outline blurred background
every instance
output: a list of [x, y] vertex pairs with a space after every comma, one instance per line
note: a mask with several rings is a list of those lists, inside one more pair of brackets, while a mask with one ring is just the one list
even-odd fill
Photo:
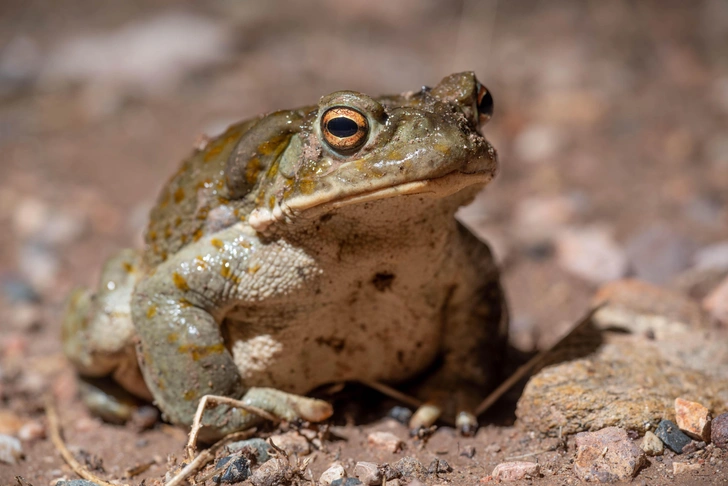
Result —
[[434, 84], [449, 73], [471, 69], [494, 94], [497, 111], [484, 132], [500, 152], [502, 173], [461, 216], [463, 220], [491, 243], [502, 266], [513, 315], [512, 340], [524, 352], [549, 343], [588, 307], [589, 300], [599, 283], [630, 275], [704, 296], [706, 281], [716, 281], [728, 272], [728, 3], [723, 0], [663, 1], [544, 1], [324, 0], [316, 2], [189, 1], [3, 0], [0, 4], [0, 226], [0, 340], [6, 355], [36, 355], [59, 352], [59, 317], [65, 295], [73, 285], [95, 285], [103, 261], [118, 248], [139, 245], [149, 210], [160, 188], [201, 134], [219, 134], [228, 123], [264, 112], [315, 103], [321, 95], [343, 88], [373, 94], [396, 93]]

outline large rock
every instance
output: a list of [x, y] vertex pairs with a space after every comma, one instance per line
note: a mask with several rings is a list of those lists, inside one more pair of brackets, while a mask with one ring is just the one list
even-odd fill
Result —
[[[634, 281], [624, 281], [598, 293], [603, 302], [608, 302], [592, 318], [593, 331], [597, 333], [602, 342], [586, 355], [544, 368], [528, 382], [516, 410], [518, 421], [525, 428], [550, 435], [591, 431], [613, 426], [644, 432], [654, 427], [664, 418], [675, 420], [674, 399], [684, 397], [703, 404], [715, 413], [722, 413], [728, 406], [728, 335], [725, 330], [709, 327], [698, 304], [667, 291]], [[603, 331], [611, 328], [620, 328], [618, 333]]]

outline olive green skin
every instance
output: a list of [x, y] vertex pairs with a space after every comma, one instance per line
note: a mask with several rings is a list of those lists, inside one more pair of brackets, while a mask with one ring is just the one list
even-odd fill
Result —
[[[240, 398], [252, 387], [268, 387], [299, 394], [326, 383], [356, 380], [399, 382], [420, 373], [440, 356], [444, 363], [432, 384], [449, 383], [459, 407], [471, 408], [493, 376], [493, 366], [506, 334], [507, 314], [497, 272], [488, 248], [455, 220], [454, 213], [492, 179], [498, 167], [495, 151], [479, 132], [477, 105], [479, 84], [472, 73], [451, 74], [433, 89], [377, 98], [343, 90], [322, 98], [317, 106], [278, 112], [230, 126], [224, 134], [199, 146], [166, 185], [151, 213], [143, 251], [124, 251], [108, 263], [95, 298], [82, 293], [71, 306], [64, 327], [64, 349], [83, 374], [95, 376], [110, 374], [129, 391], [154, 400], [171, 423], [190, 424], [200, 397], [210, 394]], [[366, 143], [353, 153], [340, 154], [324, 141], [320, 117], [332, 106], [352, 107], [368, 118], [369, 134]], [[243, 428], [247, 420], [224, 408], [209, 420], [214, 436]]]

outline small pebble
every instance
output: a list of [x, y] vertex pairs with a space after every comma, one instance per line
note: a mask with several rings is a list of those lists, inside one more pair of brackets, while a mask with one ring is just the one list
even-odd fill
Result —
[[428, 474], [435, 474], [452, 472], [452, 467], [444, 460], [435, 458], [431, 463], [428, 468]]
[[308, 440], [303, 436], [295, 432], [288, 432], [286, 433], [270, 437], [270, 441], [278, 447], [284, 450], [288, 454], [306, 455], [311, 453], [311, 446]]
[[11, 306], [11, 310], [10, 321], [12, 322], [13, 328], [19, 331], [28, 332], [36, 331], [42, 327], [43, 315], [40, 305], [23, 302]]
[[682, 452], [684, 454], [690, 454], [699, 450], [701, 450], [705, 448], [706, 447], [706, 443], [702, 441], [691, 440], [691, 442], [690, 443], [683, 447]]
[[226, 484], [241, 482], [250, 477], [252, 473], [248, 459], [241, 455], [230, 455], [222, 458], [217, 462], [216, 467], [218, 469], [224, 469], [221, 475], [213, 476], [212, 480], [216, 483], [228, 483]]
[[702, 300], [703, 307], [716, 319], [725, 325], [728, 325], [728, 276], [708, 295]]
[[18, 439], [7, 435], [0, 435], [0, 463], [5, 463], [13, 465], [17, 464], [17, 461], [22, 458], [24, 454], [21, 443]]
[[41, 422], [35, 420], [26, 423], [22, 426], [18, 432], [18, 438], [23, 441], [30, 441], [42, 439], [46, 437], [46, 430], [44, 426]]
[[476, 452], [476, 450], [474, 446], [470, 445], [465, 445], [467, 446], [464, 446], [459, 455], [471, 459], [475, 456]]
[[360, 480], [356, 478], [343, 478], [335, 480], [331, 484], [331, 486], [355, 486], [360, 485], [362, 484]]
[[644, 437], [640, 446], [645, 453], [649, 456], [659, 456], [663, 454], [664, 450], [664, 445], [662, 441], [651, 431], [647, 431]]
[[610, 482], [627, 480], [633, 477], [645, 462], [645, 453], [629, 439], [625, 430], [617, 427], [608, 427], [596, 432], [583, 432], [576, 435], [577, 456], [574, 462], [574, 471], [579, 478], [584, 481]]
[[660, 285], [665, 284], [673, 277], [690, 266], [695, 248], [694, 242], [667, 226], [658, 224], [642, 230], [628, 240], [625, 246], [626, 252], [637, 277], [648, 282]]
[[3, 296], [9, 301], [14, 304], [22, 303], [29, 304], [39, 304], [41, 297], [32, 286], [28, 284], [25, 280], [18, 276], [10, 274], [12, 275], [3, 276], [0, 280], [0, 286]]
[[530, 479], [538, 477], [540, 470], [539, 464], [531, 462], [515, 461], [513, 462], [507, 462], [499, 464], [496, 466], [491, 475], [495, 479], [499, 481], [506, 482], [516, 481], [526, 479]]
[[[415, 478], [423, 481], [427, 475], [427, 471], [420, 461], [413, 457], [405, 456], [390, 466], [396, 472], [399, 477], [410, 478]], [[385, 477], [389, 478], [391, 474], [385, 473]]]
[[695, 471], [701, 468], [701, 464], [693, 464], [681, 462], [673, 462], [673, 474], [677, 475], [687, 473], [691, 471]]
[[527, 162], [534, 163], [542, 162], [556, 155], [565, 141], [562, 133], [551, 125], [543, 124], [532, 124], [525, 127], [515, 138], [513, 144], [514, 153], [519, 158]]
[[270, 459], [269, 450], [270, 452], [271, 446], [264, 439], [258, 438], [254, 438], [232, 443], [226, 446], [227, 453], [231, 453], [239, 451], [245, 448], [251, 449], [255, 454], [258, 464], [262, 464]]
[[571, 198], [565, 195], [557, 196], [537, 196], [521, 198], [514, 210], [513, 224], [517, 233], [522, 240], [532, 243], [551, 240], [561, 229], [574, 220], [579, 210], [579, 205], [576, 198]]
[[295, 472], [291, 466], [288, 458], [280, 457], [273, 457], [255, 470], [250, 478], [250, 482], [255, 486], [267, 486], [291, 483], [290, 478]]
[[160, 412], [156, 407], [149, 405], [144, 405], [134, 409], [131, 416], [130, 425], [132, 427], [139, 431], [148, 430], [155, 426], [160, 417]]
[[629, 268], [627, 258], [620, 246], [616, 243], [607, 229], [599, 227], [588, 227], [586, 228], [575, 228], [558, 233], [556, 241], [557, 259], [559, 264], [567, 271], [583, 279], [595, 284], [599, 284], [618, 279], [624, 276]]
[[335, 462], [326, 470], [322, 473], [319, 479], [320, 483], [327, 485], [331, 484], [333, 481], [345, 478], [346, 476], [346, 471], [341, 463]]
[[719, 415], [712, 420], [711, 436], [712, 444], [717, 447], [723, 449], [728, 450], [728, 412]]
[[491, 454], [495, 454], [501, 451], [501, 446], [498, 444], [490, 444], [485, 448], [484, 452]]
[[708, 409], [699, 403], [686, 400], [678, 397], [675, 401], [676, 422], [679, 428], [689, 436], [695, 439], [706, 442], [710, 440], [711, 417]]
[[365, 485], [380, 485], [382, 482], [382, 475], [377, 464], [369, 462], [357, 462], [354, 468], [354, 475]]
[[409, 421], [413, 414], [411, 410], [405, 407], [399, 406], [395, 406], [388, 412], [388, 416], [395, 419], [402, 424], [408, 425]]
[[728, 241], [724, 241], [706, 247], [695, 253], [694, 260], [695, 266], [700, 269], [715, 269], [724, 271], [728, 271]]
[[681, 454], [683, 448], [691, 442], [691, 439], [681, 431], [677, 425], [671, 421], [667, 420], [662, 420], [659, 424], [655, 431], [655, 435], [670, 449], [674, 452]]
[[372, 447], [388, 451], [391, 453], [395, 453], [401, 450], [404, 446], [404, 442], [398, 437], [392, 433], [379, 431], [369, 434], [368, 439], [368, 444]]
[[16, 435], [23, 425], [23, 420], [15, 413], [8, 410], [0, 410], [0, 434], [9, 435]]

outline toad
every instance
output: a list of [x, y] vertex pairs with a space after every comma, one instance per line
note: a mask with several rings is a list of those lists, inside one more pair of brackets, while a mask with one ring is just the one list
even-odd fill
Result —
[[[493, 98], [471, 72], [449, 75], [433, 88], [374, 98], [354, 91], [339, 91], [322, 97], [317, 105], [272, 113], [230, 126], [221, 136], [200, 143], [166, 184], [150, 216], [143, 250], [123, 250], [105, 264], [97, 291], [79, 290], [72, 295], [63, 325], [63, 350], [83, 376], [110, 376], [126, 390], [157, 405], [170, 423], [190, 425], [201, 397], [210, 394], [238, 398], [284, 419], [324, 420], [333, 412], [327, 402], [301, 396], [320, 385], [355, 380], [398, 384], [439, 363], [421, 392], [442, 410], [452, 410], [463, 433], [478, 426], [472, 411], [491, 381], [507, 331], [507, 313], [497, 271], [489, 248], [453, 217], [456, 211], [492, 180], [497, 170], [496, 152], [480, 131], [492, 114]], [[249, 427], [258, 417], [238, 408], [221, 406], [207, 412], [205, 423], [208, 439]], [[437, 414], [414, 414], [412, 427], [429, 426]]]

